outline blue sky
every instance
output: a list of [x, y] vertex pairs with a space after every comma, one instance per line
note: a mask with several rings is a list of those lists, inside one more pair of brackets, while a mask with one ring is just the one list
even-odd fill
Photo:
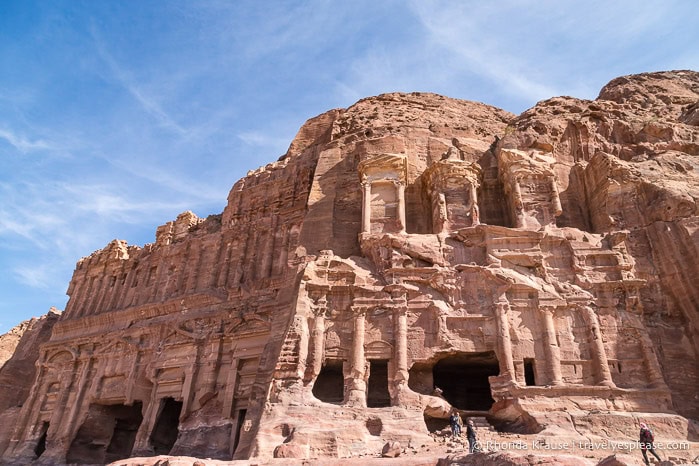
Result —
[[488, 103], [518, 114], [543, 99], [562, 94], [593, 99], [604, 84], [616, 76], [648, 71], [699, 68], [699, 7], [694, 0], [606, 1], [315, 1], [176, 0], [64, 1], [1, 0], [0, 11], [0, 334], [29, 317], [45, 314], [51, 305], [63, 310], [67, 299], [65, 293], [77, 260], [119, 237], [139, 246], [154, 241], [155, 228], [189, 209], [201, 217], [222, 212], [230, 187], [248, 171], [282, 156], [302, 122], [331, 108], [346, 107], [363, 97], [394, 91], [426, 91]]

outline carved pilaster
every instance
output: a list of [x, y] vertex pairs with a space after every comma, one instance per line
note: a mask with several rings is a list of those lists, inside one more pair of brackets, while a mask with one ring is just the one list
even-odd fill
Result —
[[514, 179], [512, 187], [512, 191], [513, 195], [512, 201], [514, 210], [513, 214], [514, 218], [514, 223], [516, 228], [522, 228], [524, 225], [523, 202], [521, 188], [520, 184], [519, 179]]
[[609, 369], [607, 356], [602, 337], [601, 329], [597, 315], [590, 306], [581, 306], [582, 315], [590, 331], [590, 349], [592, 354], [594, 367], [595, 379], [596, 384], [611, 387], [615, 387], [610, 370]]
[[362, 233], [371, 233], [371, 182], [367, 180], [365, 176], [362, 182], [363, 199], [362, 210]]
[[557, 342], [555, 326], [553, 316], [554, 312], [554, 308], [550, 307], [540, 307], [543, 325], [543, 342], [549, 378], [550, 385], [560, 385], [563, 383], [562, 379], [560, 355], [560, 349]]
[[69, 430], [67, 438], [73, 438], [79, 427], [76, 421], [80, 412], [85, 411], [88, 407], [83, 405], [83, 401], [89, 385], [94, 385], [95, 380], [91, 375], [94, 362], [94, 358], [91, 351], [82, 353], [80, 360], [81, 371], [74, 399], [68, 415], [68, 420], [64, 424]]
[[508, 316], [509, 304], [505, 296], [502, 296], [499, 301], [495, 304], [495, 309], [497, 328], [497, 337], [499, 353], [498, 358], [500, 366], [500, 375], [508, 379], [513, 384], [517, 385], [512, 352], [512, 347], [510, 335], [510, 329]]
[[398, 207], [398, 215], [399, 227], [400, 233], [406, 233], [406, 213], [405, 190], [405, 185], [403, 181], [397, 181], [395, 183], [397, 191]]
[[366, 407], [366, 383], [365, 379], [366, 363], [364, 348], [365, 334], [365, 322], [366, 320], [365, 309], [355, 310], [354, 327], [350, 367], [347, 384], [347, 403], [352, 406]]
[[320, 373], [322, 369], [324, 358], [325, 330], [325, 314], [327, 310], [327, 300], [323, 294], [316, 302], [314, 311], [313, 324], [309, 346], [309, 359], [306, 370], [305, 381], [308, 382], [315, 380]]
[[188, 367], [186, 367], [184, 371], [185, 375], [182, 392], [183, 403], [180, 418], [182, 420], [187, 418], [192, 411], [192, 407], [194, 394], [194, 384], [197, 378], [203, 343], [203, 339], [197, 339], [195, 342], [195, 350], [194, 359]]
[[555, 216], [560, 216], [562, 213], [562, 207], [558, 187], [555, 178], [551, 176], [550, 180], [551, 190], [551, 201], [553, 208], [553, 212]]

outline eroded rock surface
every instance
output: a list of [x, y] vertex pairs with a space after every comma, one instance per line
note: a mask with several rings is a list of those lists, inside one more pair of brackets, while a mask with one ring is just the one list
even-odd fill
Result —
[[[284, 157], [252, 172], [233, 186], [223, 213], [203, 219], [188, 211], [157, 229], [155, 242], [139, 248], [116, 240], [78, 263], [68, 291], [70, 300], [48, 343], [41, 346], [37, 373], [3, 458], [23, 464], [103, 463], [131, 456], [184, 455], [218, 459], [346, 458], [378, 456], [386, 443], [397, 442], [409, 453], [434, 443], [453, 409], [482, 423], [544, 441], [635, 440], [639, 421], [652, 424], [658, 437], [683, 441], [696, 449], [699, 408], [699, 215], [699, 158], [699, 72], [681, 71], [628, 76], [611, 81], [593, 102], [563, 96], [544, 101], [519, 116], [482, 104], [421, 93], [380, 95], [313, 118], [302, 127]], [[566, 464], [595, 464], [560, 453]]]
[[48, 313], [41, 317], [22, 322], [0, 337], [0, 451], [4, 451], [8, 444], [19, 412], [30, 391], [36, 372], [35, 364], [40, 354], [40, 345], [49, 340], [53, 326], [58, 320], [61, 313], [52, 307]]

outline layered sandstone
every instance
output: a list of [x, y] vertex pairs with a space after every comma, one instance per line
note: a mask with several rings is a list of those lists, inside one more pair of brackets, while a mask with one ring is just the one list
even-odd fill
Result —
[[40, 353], [40, 346], [49, 340], [53, 326], [58, 320], [61, 313], [52, 307], [48, 313], [41, 317], [22, 322], [0, 337], [0, 451], [4, 451], [12, 435], [15, 422], [22, 406], [28, 395], [32, 382], [36, 375], [36, 362]]
[[188, 211], [157, 229], [155, 242], [139, 248], [116, 240], [78, 263], [68, 291], [70, 300], [48, 343], [41, 346], [37, 373], [3, 458], [10, 462], [46, 464], [107, 462], [131, 456], [188, 455], [221, 459], [357, 457], [375, 455], [390, 441], [415, 449], [431, 443], [452, 409], [488, 420], [499, 429], [552, 439], [635, 438], [638, 419], [649, 421], [663, 437], [696, 442], [699, 413], [699, 308], [698, 121], [699, 73], [682, 71], [621, 77], [606, 85], [594, 102], [564, 97], [543, 101], [518, 117], [487, 105], [422, 93], [380, 95], [308, 120], [280, 160], [252, 172], [233, 186], [223, 213], [203, 219]]

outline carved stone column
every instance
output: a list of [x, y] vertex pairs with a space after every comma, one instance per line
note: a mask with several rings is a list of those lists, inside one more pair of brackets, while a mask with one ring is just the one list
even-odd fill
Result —
[[81, 367], [79, 379], [72, 405], [68, 414], [68, 418], [65, 424], [69, 430], [68, 437], [73, 438], [79, 427], [76, 422], [79, 413], [87, 409], [83, 404], [87, 390], [87, 387], [96, 381], [91, 377], [94, 362], [94, 358], [91, 350], [87, 350], [80, 355], [79, 360]]
[[149, 399], [145, 402], [145, 409], [142, 422], [138, 429], [131, 454], [134, 456], [151, 456], [154, 452], [150, 440], [150, 436], [155, 425], [161, 402], [157, 395], [158, 388], [157, 377], [157, 369], [150, 368], [147, 376], [153, 383]]
[[310, 341], [308, 317], [304, 316], [298, 316], [293, 324], [296, 328], [296, 333], [298, 337], [298, 357], [296, 369], [294, 376], [302, 381], [307, 367], [308, 357], [310, 350]]
[[224, 418], [231, 418], [233, 413], [235, 393], [238, 376], [238, 369], [239, 359], [235, 356], [236, 344], [230, 351], [231, 364], [229, 365], [223, 397], [223, 403], [222, 414]]
[[394, 310], [395, 353], [396, 368], [395, 379], [397, 383], [407, 382], [409, 376], [408, 371], [408, 359], [407, 336], [407, 309], [401, 306]]
[[324, 359], [325, 329], [325, 313], [327, 309], [327, 301], [324, 295], [317, 300], [314, 313], [313, 324], [309, 346], [309, 360], [307, 366], [306, 374], [305, 378], [306, 382], [314, 381], [321, 372]]
[[663, 376], [661, 367], [654, 349], [654, 346], [647, 329], [642, 320], [643, 309], [639, 294], [638, 289], [632, 289], [627, 291], [627, 307], [626, 314], [632, 325], [636, 330], [642, 353], [649, 384], [650, 387], [655, 388], [668, 387]]
[[553, 317], [554, 309], [549, 307], [541, 308], [543, 324], [543, 342], [551, 385], [560, 385], [563, 383], [562, 378], [560, 356], [560, 349], [557, 342], [556, 333]]
[[495, 308], [497, 328], [497, 337], [499, 352], [498, 358], [500, 367], [501, 376], [508, 378], [513, 384], [517, 384], [515, 374], [514, 364], [512, 352], [512, 347], [510, 335], [510, 329], [508, 317], [509, 304], [504, 296], [496, 303]]
[[608, 360], [604, 346], [599, 321], [597, 315], [590, 306], [582, 306], [581, 308], [584, 319], [591, 333], [590, 347], [593, 359], [593, 363], [595, 368], [595, 381], [597, 385], [615, 387], [608, 364]]
[[480, 224], [479, 213], [478, 201], [477, 194], [477, 188], [473, 180], [470, 185], [471, 209], [470, 214], [471, 212], [471, 218], [472, 222], [471, 226], [475, 226]]
[[397, 188], [398, 208], [398, 219], [399, 223], [400, 233], [406, 233], [406, 213], [405, 190], [405, 185], [401, 180], [396, 183]]
[[180, 420], [186, 419], [192, 411], [194, 392], [194, 384], [197, 378], [201, 355], [202, 351], [202, 347], [204, 343], [203, 339], [198, 339], [194, 341], [195, 352], [194, 350], [194, 359], [188, 367], [186, 367], [184, 371], [185, 375], [182, 391], [183, 404], [181, 413]]
[[365, 333], [365, 310], [361, 309], [356, 315], [354, 323], [354, 330], [351, 357], [349, 378], [347, 386], [348, 388], [347, 403], [352, 406], [366, 407], [365, 357], [364, 349]]
[[520, 228], [524, 226], [523, 203], [521, 188], [520, 183], [518, 178], [513, 181], [513, 212], [515, 224], [515, 228]]
[[371, 233], [371, 182], [367, 180], [362, 181], [363, 197], [362, 224], [362, 233]]
[[662, 371], [657, 356], [655, 352], [653, 343], [645, 330], [641, 329], [638, 331], [639, 335], [639, 340], [641, 341], [644, 363], [648, 377], [650, 387], [655, 388], [666, 387], [666, 383], [662, 374]]
[[551, 200], [554, 212], [554, 216], [559, 216], [562, 212], [562, 207], [558, 187], [555, 178], [551, 177], [550, 181], [551, 185], [551, 190], [552, 194], [551, 195], [552, 199]]

